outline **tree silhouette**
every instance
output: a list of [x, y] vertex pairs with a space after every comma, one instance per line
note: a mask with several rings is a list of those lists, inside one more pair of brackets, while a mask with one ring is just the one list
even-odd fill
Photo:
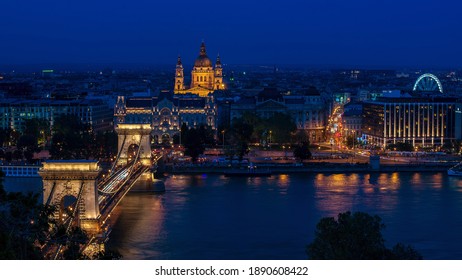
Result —
[[307, 140], [300, 145], [295, 148], [293, 152], [294, 157], [298, 158], [301, 161], [308, 159], [310, 159], [312, 155], [310, 150], [309, 149], [309, 143]]
[[[52, 258], [58, 247], [62, 245], [63, 252], [60, 258], [67, 259], [88, 259], [89, 256], [82, 254], [82, 245], [86, 243], [89, 239], [85, 232], [78, 228], [72, 228], [69, 232], [64, 225], [58, 223], [53, 219], [55, 208], [50, 206], [43, 205], [39, 200], [39, 195], [32, 193], [6, 192], [3, 187], [0, 179], [0, 259], [20, 260], [43, 259]], [[121, 255], [116, 251], [107, 250], [90, 257], [96, 259], [120, 259]], [[0, 177], [4, 175], [0, 173]]]
[[322, 218], [316, 226], [315, 238], [313, 242], [307, 246], [307, 254], [310, 259], [341, 260], [372, 260], [395, 259], [422, 259], [422, 257], [414, 248], [398, 243], [391, 249], [386, 249], [384, 239], [381, 232], [385, 227], [380, 217], [376, 215], [372, 216], [363, 212], [357, 212], [353, 214], [351, 212], [339, 213], [337, 221], [332, 217], [326, 218]]

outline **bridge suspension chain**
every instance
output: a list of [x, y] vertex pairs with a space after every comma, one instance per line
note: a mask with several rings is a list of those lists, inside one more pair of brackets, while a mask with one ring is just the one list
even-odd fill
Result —
[[[73, 210], [72, 214], [67, 222], [68, 223], [66, 229], [65, 233], [68, 234], [74, 220], [78, 212], [79, 206], [78, 208], [81, 199], [82, 197], [84, 183], [81, 183], [76, 202], [76, 204]], [[58, 257], [63, 245], [61, 245], [63, 244], [59, 245], [55, 255], [53, 259], [56, 260]]]
[[50, 205], [54, 192], [56, 188], [56, 182], [53, 182], [53, 185], [47, 200], [46, 205]]
[[[131, 165], [128, 165], [126, 168], [122, 169], [112, 176], [107, 180], [104, 182], [102, 182], [98, 188], [98, 192], [102, 195], [107, 196], [113, 195], [120, 191], [120, 190], [126, 183], [131, 177], [135, 168], [135, 167], [138, 163], [141, 151], [141, 144], [143, 139], [143, 135], [141, 135], [136, 156]], [[116, 188], [108, 191], [106, 191], [102, 188], [104, 184], [110, 182], [110, 181], [115, 179], [120, 173], [126, 171], [124, 170], [128, 170], [128, 173], [121, 181]], [[101, 203], [104, 200], [100, 200]], [[123, 149], [123, 144], [122, 147]]]
[[124, 137], [120, 150], [118, 152], [116, 159], [113, 164], [111, 168], [110, 174], [111, 173], [112, 173], [116, 166], [118, 161], [119, 161], [121, 153], [124, 148], [127, 136], [128, 135], [124, 135]]

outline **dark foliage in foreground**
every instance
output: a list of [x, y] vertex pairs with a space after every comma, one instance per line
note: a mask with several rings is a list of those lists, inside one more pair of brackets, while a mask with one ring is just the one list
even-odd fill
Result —
[[422, 256], [413, 247], [399, 243], [391, 249], [386, 248], [384, 239], [381, 232], [385, 227], [378, 215], [372, 216], [366, 213], [360, 212], [352, 213], [348, 212], [338, 214], [338, 219], [331, 217], [321, 219], [317, 225], [315, 235], [314, 241], [308, 245], [306, 251], [310, 259], [339, 260], [413, 260], [422, 259]]
[[[39, 195], [31, 193], [26, 194], [13, 192], [7, 193], [0, 181], [0, 260], [25, 260], [48, 259], [54, 259], [56, 250], [60, 245], [63, 250], [60, 259], [89, 259], [89, 257], [81, 253], [81, 245], [86, 244], [90, 238], [79, 228], [72, 228], [68, 231], [63, 225], [56, 224], [52, 218], [55, 210], [53, 207], [46, 206], [39, 202]], [[95, 254], [91, 259], [121, 259], [119, 252], [106, 250], [106, 251]]]

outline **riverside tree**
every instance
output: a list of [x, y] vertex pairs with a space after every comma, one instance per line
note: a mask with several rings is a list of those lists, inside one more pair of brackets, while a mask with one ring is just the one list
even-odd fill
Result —
[[319, 260], [395, 260], [400, 259], [413, 260], [422, 259], [422, 255], [413, 248], [413, 247], [399, 243], [390, 249], [385, 247], [385, 241], [381, 232], [385, 227], [380, 217], [376, 215], [372, 216], [363, 212], [357, 212], [353, 213], [347, 212], [339, 214], [336, 221], [334, 217], [322, 218], [316, 226], [315, 238], [312, 243], [307, 246], [306, 251], [309, 258]]
[[[62, 245], [63, 251], [61, 259], [89, 259], [90, 257], [86, 255], [82, 253], [82, 245], [86, 243], [89, 239], [85, 232], [79, 228], [72, 228], [68, 231], [64, 225], [58, 223], [53, 219], [55, 208], [51, 206], [47, 206], [42, 204], [39, 199], [39, 194], [35, 193], [5, 192], [1, 180], [3, 175], [0, 171], [0, 260], [20, 260], [53, 259], [53, 254], [49, 254], [54, 250], [47, 250], [47, 248], [57, 248], [57, 246]], [[91, 257], [93, 259], [119, 259], [122, 257], [117, 251], [108, 250], [98, 253]]]
[[301, 161], [309, 159], [311, 159], [312, 155], [310, 150], [309, 148], [310, 144], [309, 141], [305, 141], [300, 145], [299, 145], [294, 149], [293, 153], [294, 157], [295, 157]]

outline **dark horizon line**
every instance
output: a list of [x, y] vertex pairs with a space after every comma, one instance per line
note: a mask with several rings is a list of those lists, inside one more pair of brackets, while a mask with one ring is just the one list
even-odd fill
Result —
[[[0, 71], [5, 72], [10, 72], [19, 70], [21, 72], [34, 72], [54, 68], [58, 68], [51, 70], [64, 71], [85, 71], [106, 70], [100, 68], [116, 68], [113, 70], [123, 70], [127, 71], [134, 70], [143, 70], [141, 68], [168, 68], [175, 69], [175, 64], [165, 63], [149, 63], [127, 62], [113, 63], [115, 62], [89, 63], [72, 62], [68, 63], [6, 63], [0, 66]], [[462, 66], [426, 65], [427, 66], [417, 65], [372, 65], [359, 64], [355, 65], [351, 64], [318, 64], [296, 63], [286, 63], [282, 64], [278, 63], [238, 63], [234, 64], [230, 63], [224, 63], [224, 68], [229, 67], [233, 68], [238, 67], [265, 67], [269, 69], [280, 68], [304, 68], [312, 70], [431, 70], [462, 70]], [[185, 70], [193, 67], [193, 64], [183, 63]], [[130, 68], [128, 69], [119, 69], [121, 68]]]

